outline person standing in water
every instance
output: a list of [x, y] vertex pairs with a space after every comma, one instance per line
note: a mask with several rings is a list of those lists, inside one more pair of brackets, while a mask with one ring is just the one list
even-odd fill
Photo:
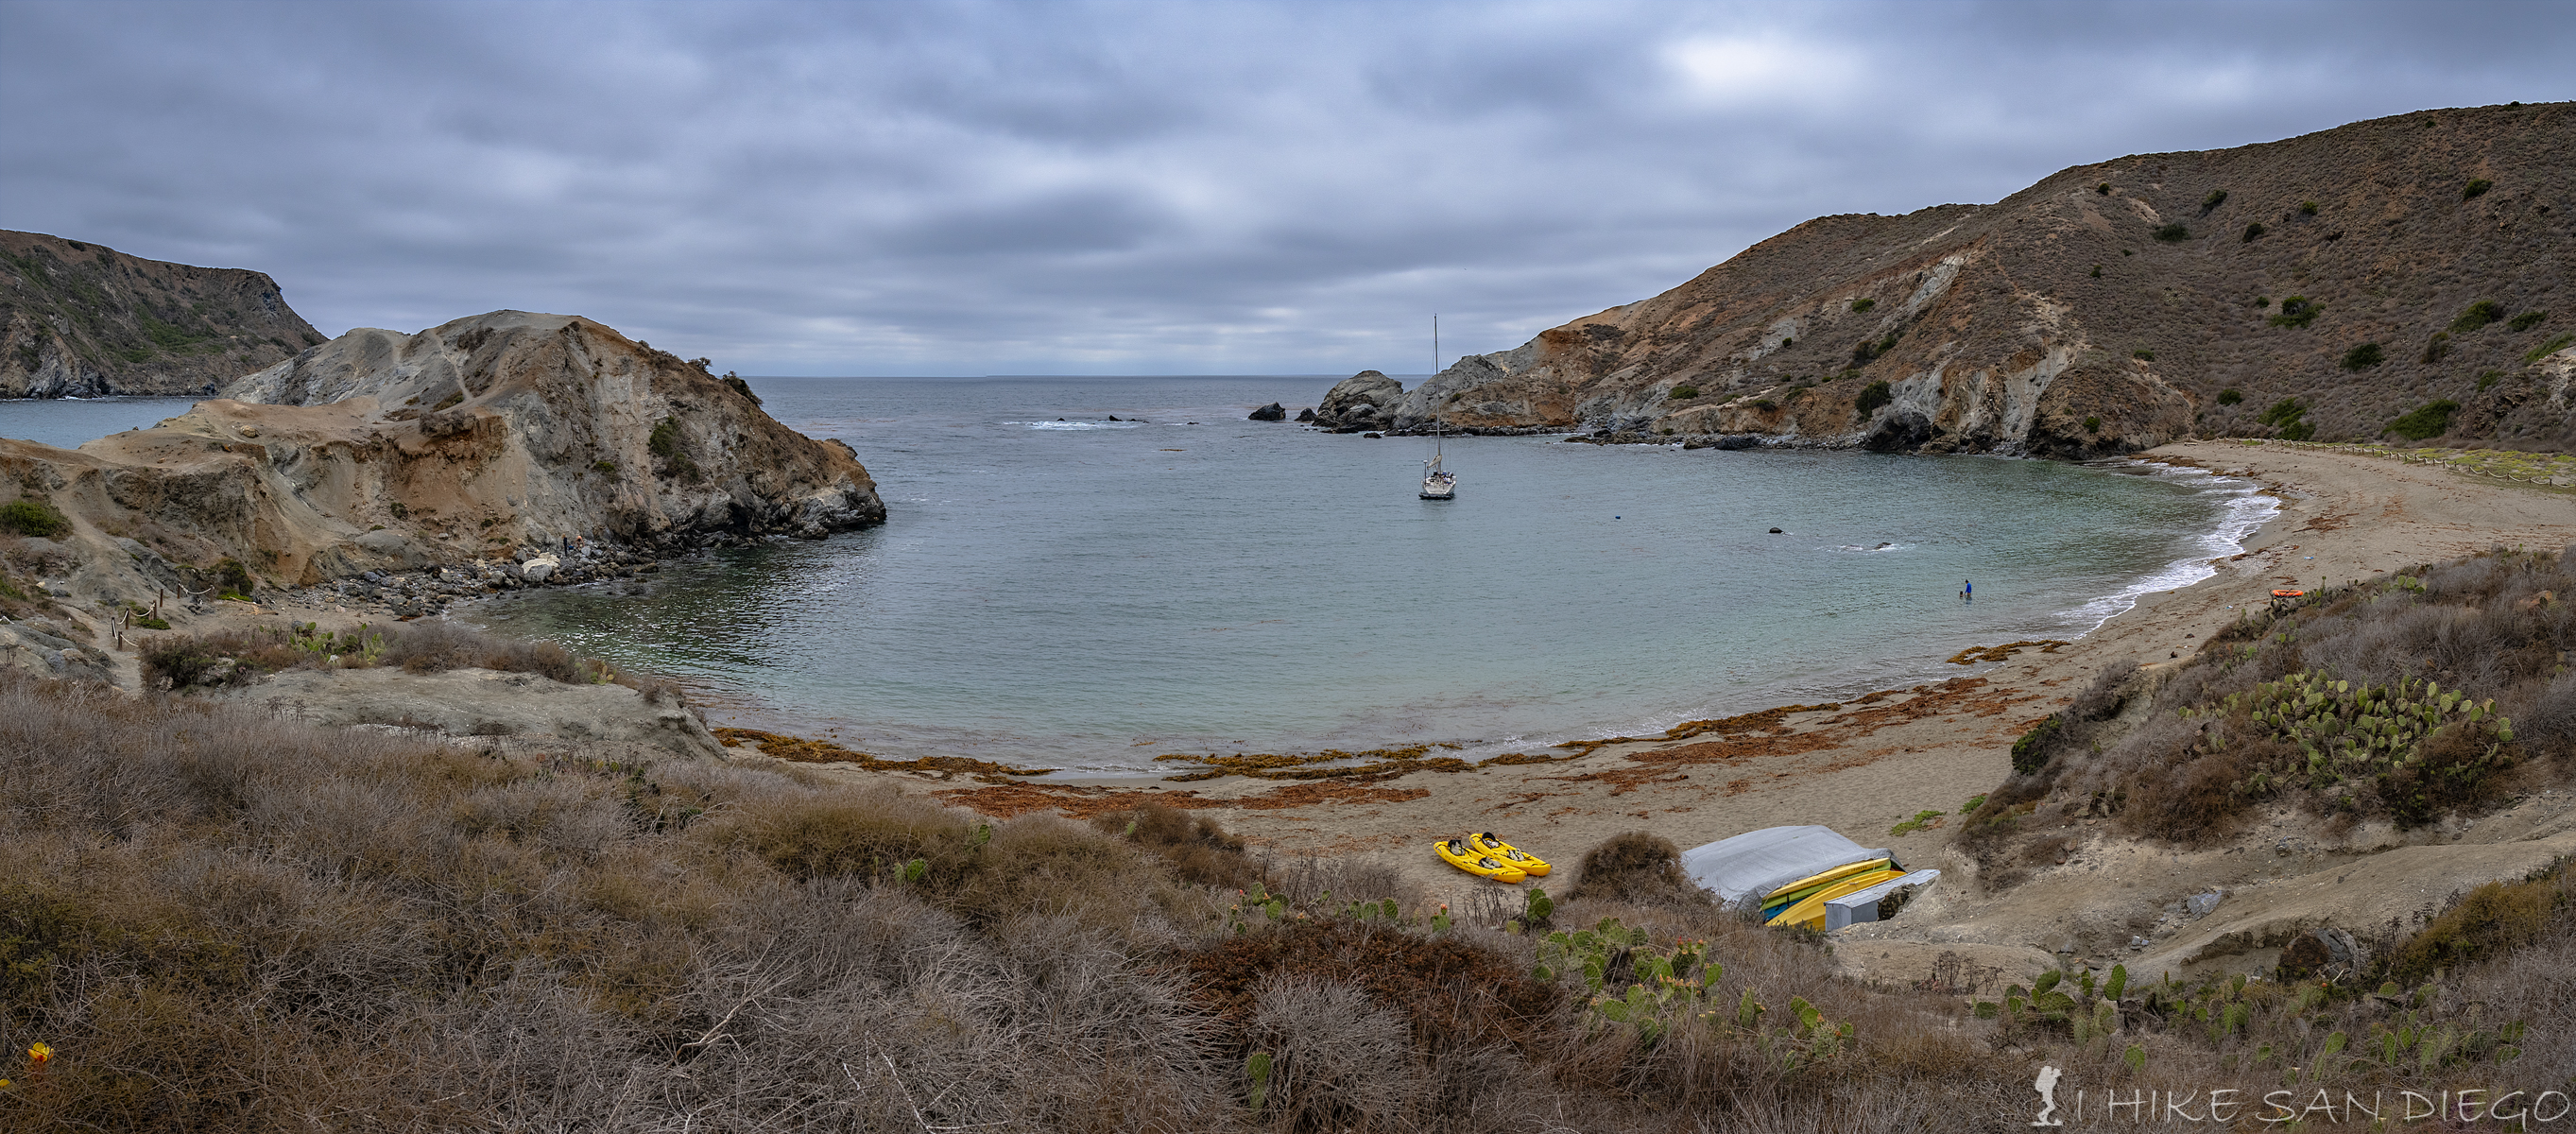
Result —
[[1961, 592], [1961, 596], [1964, 602], [1973, 602], [1973, 589], [1972, 582], [1963, 580], [1963, 587]]

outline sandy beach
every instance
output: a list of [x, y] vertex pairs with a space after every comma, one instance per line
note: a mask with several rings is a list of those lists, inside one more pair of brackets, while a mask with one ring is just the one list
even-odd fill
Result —
[[[2149, 595], [2090, 634], [2062, 646], [2023, 646], [2001, 661], [1964, 665], [1954, 679], [1897, 690], [1854, 690], [1840, 703], [1749, 713], [1680, 739], [1620, 740], [1556, 762], [1291, 782], [1234, 776], [1194, 782], [1042, 779], [996, 784], [910, 773], [865, 772], [845, 765], [806, 765], [829, 779], [894, 781], [996, 818], [1052, 808], [1077, 817], [1151, 801], [1214, 812], [1227, 827], [1278, 855], [1360, 855], [1384, 861], [1429, 892], [1453, 896], [1492, 886], [1438, 863], [1428, 848], [1436, 838], [1487, 829], [1568, 867], [1587, 848], [1618, 831], [1646, 829], [1687, 847], [1771, 825], [1821, 823], [1925, 865], [1944, 865], [1944, 820], [1895, 838], [1888, 829], [1924, 810], [1951, 813], [2004, 778], [2012, 739], [2063, 704], [2101, 667], [2127, 658], [2150, 663], [2182, 657], [2276, 587], [2337, 583], [2499, 546], [2560, 547], [2576, 542], [2576, 493], [2318, 447], [2224, 440], [2171, 444], [2139, 457], [2254, 479], [2279, 500], [2280, 513], [2198, 584]], [[2008, 644], [1960, 641], [1960, 649]]]

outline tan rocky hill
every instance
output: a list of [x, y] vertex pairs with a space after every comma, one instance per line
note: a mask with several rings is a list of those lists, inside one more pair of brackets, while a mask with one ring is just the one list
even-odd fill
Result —
[[803, 437], [763, 412], [747, 387], [579, 317], [503, 311], [451, 322], [413, 335], [363, 328], [235, 383], [227, 392], [153, 428], [119, 433], [70, 450], [0, 439], [0, 482], [65, 514], [80, 565], [59, 583], [73, 600], [150, 600], [160, 586], [208, 578], [224, 559], [237, 560], [259, 584], [306, 585], [370, 570], [484, 563], [513, 566], [542, 552], [622, 548], [653, 553], [767, 534], [813, 537], [882, 522], [886, 511], [867, 472], [845, 444]]
[[126, 394], [212, 394], [221, 384], [322, 343], [325, 338], [286, 305], [277, 283], [258, 271], [198, 267], [143, 259], [90, 243], [35, 233], [0, 231], [0, 397]]
[[1435, 408], [1449, 428], [1613, 430], [1642, 437], [1761, 433], [1781, 442], [1935, 452], [1999, 451], [2073, 457], [2133, 451], [2192, 434], [2369, 439], [2429, 403], [2414, 432], [2555, 449], [2571, 445], [2569, 373], [2576, 368], [2576, 293], [2561, 292], [2576, 261], [2576, 103], [2420, 111], [2271, 143], [2217, 151], [2138, 155], [2067, 169], [1993, 205], [1942, 205], [1902, 216], [1821, 217], [1761, 243], [1664, 294], [1575, 320], [1510, 351], [1463, 359], [1394, 406], [1396, 428], [1427, 429]]

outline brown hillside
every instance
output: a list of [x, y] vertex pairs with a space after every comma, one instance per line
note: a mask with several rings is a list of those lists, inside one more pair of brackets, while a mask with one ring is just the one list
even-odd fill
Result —
[[[2576, 441], [2568, 406], [2576, 296], [2556, 294], [2576, 256], [2576, 103], [2414, 112], [2272, 143], [2218, 151], [2131, 156], [2065, 170], [1992, 206], [1942, 205], [1903, 216], [1821, 217], [1757, 245], [1665, 294], [1572, 321], [1510, 352], [1467, 358], [1404, 398], [1398, 427], [1425, 426], [1436, 407], [1450, 428], [1604, 428], [1650, 434], [1762, 433], [1787, 443], [2078, 457], [2139, 449], [2193, 433], [2375, 438], [2396, 418], [2439, 398], [2458, 403], [2448, 433], [2511, 446], [2563, 448]], [[2275, 323], [2292, 296], [2318, 306], [2304, 326]], [[1884, 389], [1865, 414], [1855, 404], [1878, 381]], [[2292, 398], [2303, 414], [2265, 414]]]
[[257, 271], [197, 267], [142, 259], [94, 244], [33, 233], [0, 230], [0, 397], [124, 394], [202, 394], [326, 340], [287, 306], [275, 281]]

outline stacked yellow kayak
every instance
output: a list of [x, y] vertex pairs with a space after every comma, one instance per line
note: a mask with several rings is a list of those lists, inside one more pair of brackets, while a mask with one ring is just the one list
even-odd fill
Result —
[[1478, 832], [1468, 835], [1469, 846], [1485, 855], [1497, 858], [1521, 870], [1525, 875], [1533, 877], [1548, 875], [1552, 867], [1542, 859], [1502, 841], [1489, 832]]
[[1500, 840], [1488, 832], [1477, 832], [1464, 837], [1443, 840], [1435, 844], [1435, 851], [1443, 861], [1468, 873], [1505, 883], [1519, 883], [1532, 876], [1546, 875], [1551, 868], [1544, 860]]
[[1764, 897], [1762, 908], [1766, 927], [1824, 929], [1827, 902], [1902, 876], [1906, 873], [1887, 858], [1876, 858], [1848, 864], [1794, 881], [1772, 891]]

